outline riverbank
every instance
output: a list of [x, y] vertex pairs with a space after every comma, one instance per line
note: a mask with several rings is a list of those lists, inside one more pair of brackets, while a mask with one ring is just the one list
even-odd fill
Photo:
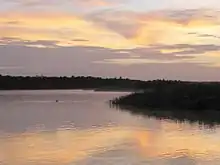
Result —
[[142, 92], [138, 92], [117, 98], [111, 101], [112, 104], [122, 106], [126, 106], [138, 108], [165, 109], [176, 111], [185, 110], [185, 109], [190, 110], [196, 111], [211, 110], [220, 110], [220, 84], [216, 83], [191, 83], [191, 84], [180, 83], [178, 84], [158, 84], [153, 87], [146, 89]]

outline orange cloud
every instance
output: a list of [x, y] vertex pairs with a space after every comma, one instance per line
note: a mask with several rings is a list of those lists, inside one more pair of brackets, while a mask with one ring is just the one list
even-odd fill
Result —
[[213, 51], [211, 52], [207, 52], [203, 54], [197, 54], [193, 60], [192, 59], [192, 63], [193, 61], [199, 64], [200, 65], [208, 67], [220, 67], [220, 51]]
[[[190, 33], [195, 33], [211, 35], [216, 35], [220, 32], [220, 27], [218, 19], [218, 15], [214, 11], [212, 17], [206, 17], [203, 11], [194, 11], [194, 14], [189, 16], [187, 9], [185, 12], [165, 11], [160, 11], [147, 13], [125, 12], [120, 11], [118, 14], [114, 11], [87, 16], [88, 15], [81, 16], [74, 14], [59, 12], [51, 12], [41, 13], [37, 12], [19, 13], [0, 13], [0, 38], [10, 37], [19, 38], [23, 40], [37, 41], [38, 40], [53, 40], [58, 41], [57, 44], [61, 46], [74, 46], [78, 45], [87, 46], [99, 46], [114, 49], [132, 48], [144, 46], [149, 46], [159, 44], [164, 44], [168, 45], [177, 44], [219, 44], [218, 38], [210, 37], [199, 37], [196, 35], [190, 35]], [[96, 0], [92, 0], [87, 3], [101, 3], [104, 1]], [[82, 42], [74, 40], [76, 38], [83, 38], [88, 42]], [[169, 50], [160, 50], [163, 52]]]
[[[144, 14], [130, 13], [123, 13], [117, 17], [115, 15], [109, 19], [111, 13], [105, 14], [97, 19], [89, 18], [73, 14], [57, 12], [52, 12], [40, 13], [34, 12], [22, 13], [16, 12], [18, 13], [0, 13], [0, 34], [1, 44], [13, 44], [13, 40], [21, 43], [27, 46], [34, 46], [40, 48], [59, 46], [88, 46], [101, 47], [113, 49], [125, 49], [127, 50], [140, 47], [145, 47], [149, 50], [155, 46], [151, 45], [179, 45], [183, 44], [190, 45], [219, 45], [219, 37], [209, 37], [211, 36], [217, 36], [220, 29], [218, 20], [206, 18], [202, 16], [186, 18], [183, 18], [175, 14], [175, 18], [165, 14], [151, 13]], [[127, 65], [157, 63], [180, 63], [182, 62], [202, 64], [206, 63], [211, 64], [209, 66], [220, 66], [219, 57], [208, 54], [209, 52], [218, 51], [206, 46], [203, 47], [201, 52], [199, 49], [197, 54], [193, 52], [191, 48], [182, 47], [162, 47], [155, 50], [157, 52], [146, 51], [146, 53], [152, 53], [160, 52], [160, 57], [151, 58], [143, 57], [145, 53], [128, 51], [128, 55], [133, 55], [132, 58], [127, 58], [107, 59], [103, 61], [96, 61], [96, 63], [106, 63], [123, 65]], [[187, 55], [195, 57], [194, 59], [172, 58], [165, 57], [172, 53], [179, 57], [186, 55], [182, 52], [187, 52]], [[38, 41], [55, 41], [51, 45], [47, 44], [41, 45], [45, 42], [35, 42]], [[190, 35], [193, 34], [207, 34], [202, 37], [196, 35]], [[132, 19], [130, 20], [125, 16], [129, 16]], [[5, 38], [11, 38], [11, 40], [5, 40]]]
[[177, 53], [187, 51], [193, 50], [189, 48], [183, 48], [181, 49], [161, 49], [160, 52], [164, 54]]
[[168, 16], [147, 14], [145, 17], [141, 16], [139, 17], [140, 25], [135, 37], [132, 39], [138, 44], [144, 45], [155, 44], [159, 44], [157, 43], [164, 44], [204, 44], [209, 42], [216, 43], [216, 39], [209, 39], [209, 41], [206, 40], [208, 39], [203, 38], [199, 38], [196, 36], [192, 36], [188, 35], [188, 33], [193, 32], [200, 32], [210, 34], [217, 34], [220, 29], [220, 25], [218, 21], [217, 20], [209, 19], [202, 17], [202, 16], [198, 18], [187, 18], [181, 19], [177, 17], [178, 18], [173, 18]]
[[[75, 15], [62, 13], [5, 13], [1, 13], [0, 22], [0, 37], [3, 38], [7, 37], [18, 38], [22, 40], [28, 40], [32, 41], [43, 40], [54, 40], [58, 41], [60, 46], [70, 46], [81, 45], [82, 43], [81, 41], [73, 40], [76, 38], [82, 38], [88, 41], [83, 43], [84, 46], [98, 46], [110, 48], [119, 48], [126, 47], [130, 46], [129, 41], [126, 41], [123, 37], [116, 33], [102, 27], [100, 27], [86, 20], [81, 17]], [[14, 22], [13, 24], [10, 22]]]
[[185, 11], [159, 11], [146, 13], [130, 12], [124, 12], [120, 11], [99, 13], [98, 15], [91, 16], [94, 22], [119, 34], [131, 41], [134, 45], [139, 46], [145, 46], [157, 44], [211, 44], [218, 44], [217, 38], [203, 38], [196, 36], [189, 35], [189, 33], [201, 33], [213, 35], [218, 34], [220, 30], [219, 13], [213, 11], [211, 16], [207, 17], [207, 10], [196, 10], [192, 12], [190, 9]]

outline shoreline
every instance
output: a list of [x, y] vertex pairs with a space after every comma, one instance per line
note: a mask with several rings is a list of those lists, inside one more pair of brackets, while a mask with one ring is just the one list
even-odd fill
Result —
[[96, 93], [101, 92], [106, 92], [111, 93], [109, 92], [116, 93], [124, 93], [126, 94], [134, 92], [130, 90], [104, 90], [88, 89], [11, 89], [9, 90], [0, 90], [0, 94], [2, 92], [8, 92], [12, 91], [10, 92], [16, 91], [20, 92], [21, 91], [68, 91], [66, 92], [70, 91], [74, 91], [78, 92], [76, 91], [83, 92], [98, 92]]

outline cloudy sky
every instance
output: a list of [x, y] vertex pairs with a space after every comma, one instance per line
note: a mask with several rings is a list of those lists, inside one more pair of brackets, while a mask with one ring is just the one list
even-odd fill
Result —
[[54, 76], [86, 75], [110, 77], [120, 76], [138, 79], [161, 79], [202, 80], [220, 80], [220, 9], [216, 7], [220, 6], [220, 0], [112, 0], [0, 0], [0, 74], [21, 75], [43, 75]]

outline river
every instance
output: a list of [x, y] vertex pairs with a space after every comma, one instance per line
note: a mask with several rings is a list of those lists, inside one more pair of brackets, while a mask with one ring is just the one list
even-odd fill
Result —
[[124, 95], [127, 93], [113, 92], [99, 92], [76, 90], [48, 90], [43, 91], [0, 91], [0, 165], [218, 165], [220, 161], [220, 127], [217, 125], [210, 127], [198, 122], [192, 123], [161, 119], [133, 114], [128, 112], [113, 108], [109, 106], [108, 100], [118, 96]]

